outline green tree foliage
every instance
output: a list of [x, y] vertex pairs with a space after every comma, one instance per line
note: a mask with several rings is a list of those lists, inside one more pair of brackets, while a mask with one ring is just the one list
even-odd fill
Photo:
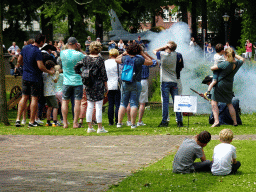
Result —
[[[104, 28], [103, 22], [110, 23], [107, 19], [109, 19], [108, 10], [113, 8], [119, 11], [124, 9], [120, 5], [120, 1], [114, 0], [107, 1], [105, 0], [59, 0], [51, 1], [47, 0], [47, 2], [40, 8], [44, 11], [41, 12], [47, 17], [52, 18], [52, 22], [55, 23], [61, 21], [67, 23], [67, 27], [61, 25], [65, 30], [68, 29], [68, 33], [65, 31], [66, 37], [71, 36], [75, 36], [79, 41], [84, 42], [87, 36], [92, 34], [88, 31], [86, 29], [91, 22], [95, 22], [96, 33], [98, 33], [98, 28], [102, 31], [99, 33], [103, 34], [103, 29], [108, 29], [106, 27]], [[57, 30], [55, 25], [53, 30]], [[83, 42], [82, 45], [83, 47]]]
[[244, 11], [242, 19], [242, 26], [241, 35], [241, 39], [239, 40], [240, 46], [237, 47], [237, 50], [239, 54], [245, 52], [245, 44], [247, 39], [249, 39], [251, 43], [255, 44], [256, 40], [256, 32], [255, 34], [256, 26], [256, 11], [254, 7], [252, 6], [252, 2], [245, 0], [241, 5], [241, 6]]
[[[2, 11], [3, 19], [9, 24], [9, 28], [4, 30], [3, 35], [4, 43], [7, 47], [10, 46], [12, 41], [14, 41], [20, 46], [22, 46], [24, 40], [27, 40], [27, 36], [26, 33], [22, 32], [22, 31], [21, 27], [31, 27], [31, 22], [34, 20], [39, 20], [37, 10], [40, 5], [41, 5], [42, 1], [38, 0], [34, 0], [12, 1], [3, 0], [2, 2], [1, 0], [2, 6]], [[19, 21], [23, 21], [24, 26], [22, 26], [19, 22]]]
[[132, 33], [136, 33], [141, 27], [141, 23], [143, 23], [150, 22], [152, 27], [154, 27], [156, 22], [154, 17], [159, 16], [164, 17], [163, 12], [163, 7], [164, 9], [168, 5], [168, 1], [158, 0], [160, 1], [146, 0], [132, 0], [128, 1], [124, 1], [121, 5], [124, 10], [125, 11], [116, 11], [123, 26], [126, 30]]

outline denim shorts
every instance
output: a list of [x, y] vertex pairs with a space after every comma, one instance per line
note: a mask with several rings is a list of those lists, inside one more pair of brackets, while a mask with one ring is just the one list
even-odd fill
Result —
[[76, 100], [80, 100], [82, 99], [83, 91], [83, 85], [74, 86], [68, 85], [63, 85], [63, 89], [62, 93], [63, 91], [62, 99], [64, 100], [68, 100], [72, 97], [70, 96], [74, 96], [75, 101]]
[[122, 82], [121, 93], [121, 103], [120, 105], [126, 108], [128, 106], [129, 100], [130, 102], [130, 106], [133, 107], [138, 107], [139, 103], [139, 98], [141, 93], [142, 85], [141, 87], [141, 82], [136, 82], [130, 83]]

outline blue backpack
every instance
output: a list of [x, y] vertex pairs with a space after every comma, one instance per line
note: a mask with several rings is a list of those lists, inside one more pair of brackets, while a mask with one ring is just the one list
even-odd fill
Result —
[[136, 57], [136, 56], [132, 58], [129, 56], [125, 56], [124, 65], [122, 72], [121, 79], [122, 81], [132, 83], [134, 79], [135, 75], [134, 65], [134, 61]]

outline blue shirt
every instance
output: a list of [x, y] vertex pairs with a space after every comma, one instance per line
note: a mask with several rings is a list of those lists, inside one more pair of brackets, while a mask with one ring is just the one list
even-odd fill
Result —
[[22, 75], [23, 80], [34, 82], [40, 82], [42, 79], [42, 71], [38, 68], [37, 61], [43, 61], [42, 56], [42, 54], [38, 47], [31, 44], [26, 46], [22, 49], [21, 54], [23, 58], [23, 77]]
[[78, 62], [82, 60], [85, 56], [84, 54], [78, 51], [70, 49], [66, 49], [66, 50], [61, 51], [60, 56], [62, 62], [63, 74], [64, 79], [63, 84], [65, 85], [69, 85], [74, 86], [83, 85], [81, 76], [80, 75], [75, 73], [74, 67], [77, 63]]
[[114, 49], [115, 48], [115, 44], [113, 43], [111, 44], [109, 44], [108, 50]]
[[153, 64], [149, 66], [145, 65], [142, 66], [142, 69], [141, 76], [142, 74], [141, 78], [144, 79], [148, 79], [149, 75], [149, 68], [151, 67], [155, 67], [157, 63], [156, 60], [152, 60], [153, 62]]
[[140, 41], [136, 40], [136, 43], [141, 44], [143, 44], [143, 41], [141, 39]]

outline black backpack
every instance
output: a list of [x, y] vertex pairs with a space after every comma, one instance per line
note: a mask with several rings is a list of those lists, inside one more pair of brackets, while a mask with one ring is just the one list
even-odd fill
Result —
[[87, 63], [90, 61], [88, 60], [92, 58], [89, 57], [85, 57], [84, 59], [85, 59], [84, 65], [83, 65], [81, 77], [82, 77], [82, 82], [85, 86], [90, 88], [91, 87], [93, 86], [94, 82], [94, 73], [92, 72], [93, 64], [89, 69], [89, 65]]

